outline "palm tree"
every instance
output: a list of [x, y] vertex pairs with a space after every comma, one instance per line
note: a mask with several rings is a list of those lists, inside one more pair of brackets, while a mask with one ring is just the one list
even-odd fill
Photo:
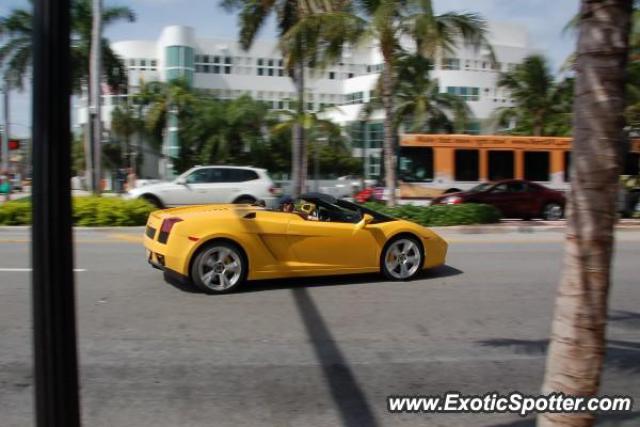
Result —
[[556, 83], [546, 59], [539, 55], [533, 55], [526, 58], [511, 71], [502, 74], [497, 83], [498, 87], [507, 89], [516, 106], [497, 109], [494, 115], [496, 120], [502, 125], [514, 119], [517, 125], [514, 133], [524, 133], [539, 136], [547, 134], [549, 122], [557, 116], [563, 114], [568, 118], [571, 105], [563, 102], [563, 96], [567, 94], [567, 88], [570, 96], [572, 87], [566, 85], [571, 81]]
[[152, 147], [158, 150], [162, 145], [164, 132], [167, 125], [168, 114], [172, 107], [176, 107], [178, 111], [178, 115], [184, 114], [195, 102], [196, 96], [186, 80], [176, 79], [166, 83], [157, 81], [147, 82], [142, 82], [139, 92], [133, 95], [134, 102], [140, 105], [144, 112], [144, 121], [147, 134], [150, 136]]
[[[296, 102], [292, 102], [294, 110], [279, 110], [273, 111], [271, 116], [277, 122], [270, 128], [274, 134], [279, 134], [297, 127], [302, 129], [305, 135], [312, 137], [314, 141], [312, 149], [314, 155], [318, 153], [318, 138], [327, 138], [330, 134], [341, 131], [339, 126], [330, 120], [323, 118], [323, 114], [328, 110], [323, 109], [318, 112], [305, 111], [297, 106]], [[305, 156], [300, 162], [305, 165], [301, 168], [305, 176], [302, 178], [306, 180], [307, 166], [309, 154], [306, 149], [301, 154]]]
[[460, 42], [477, 48], [488, 47], [486, 22], [478, 15], [473, 13], [458, 13], [450, 12], [438, 15], [434, 12], [432, 0], [361, 0], [356, 2], [359, 7], [354, 10], [363, 11], [363, 17], [347, 10], [342, 9], [335, 13], [317, 12], [305, 17], [290, 30], [290, 37], [297, 37], [311, 27], [326, 26], [336, 30], [334, 32], [324, 31], [325, 38], [322, 44], [325, 48], [321, 53], [331, 58], [339, 57], [346, 42], [350, 40], [368, 38], [376, 41], [383, 58], [380, 96], [385, 111], [384, 128], [384, 154], [386, 187], [390, 189], [389, 205], [395, 206], [395, 136], [393, 119], [394, 107], [394, 95], [397, 79], [397, 60], [402, 51], [400, 43], [401, 38], [408, 36], [414, 40], [418, 52], [430, 58], [433, 62], [442, 55], [451, 52]]
[[[616, 203], [622, 160], [626, 64], [628, 58], [632, 0], [611, 0], [604, 2], [583, 0], [580, 11], [576, 69], [576, 86], [574, 107], [571, 188], [568, 201], [568, 215], [563, 273], [559, 286], [552, 325], [543, 392], [590, 397], [598, 393], [605, 351], [605, 329], [607, 321], [607, 303], [610, 286], [616, 212]], [[544, 414], [539, 417], [538, 425], [543, 427], [558, 426], [585, 427], [594, 425], [594, 415], [585, 414]]]
[[[469, 107], [464, 99], [456, 95], [440, 92], [438, 80], [430, 78], [431, 62], [421, 54], [402, 54], [397, 61], [397, 82], [394, 97], [393, 127], [397, 130], [404, 125], [407, 133], [434, 132], [444, 129], [451, 131], [456, 130], [464, 133], [466, 121], [472, 114]], [[372, 112], [382, 107], [380, 98], [376, 97], [365, 106], [364, 111], [365, 120]]]
[[[266, 0], [262, 1], [248, 0], [222, 0], [221, 5], [230, 11], [239, 10], [240, 44], [243, 49], [248, 50], [252, 45], [257, 34], [270, 16], [275, 15], [280, 36], [284, 35], [299, 19], [302, 11], [304, 0]], [[304, 62], [300, 59], [304, 56], [301, 52], [304, 48], [303, 39], [298, 37], [289, 46], [283, 46], [282, 53], [286, 60], [285, 67], [292, 79], [297, 93], [299, 112], [303, 112], [304, 100]], [[293, 195], [299, 195], [304, 185], [304, 178], [302, 174], [302, 158], [304, 151], [304, 133], [301, 126], [295, 126], [293, 130], [292, 165]]]
[[[0, 69], [4, 69], [4, 77], [10, 81], [13, 87], [22, 90], [32, 64], [32, 25], [33, 17], [31, 8], [27, 9], [15, 9], [6, 17], [0, 17], [0, 40], [7, 41], [0, 49]], [[88, 81], [92, 18], [92, 5], [91, 0], [73, 0], [71, 12], [72, 40], [72, 59], [73, 87], [75, 92], [79, 93]], [[120, 58], [112, 51], [106, 39], [103, 42], [103, 67], [106, 77], [106, 83], [117, 90], [126, 87], [126, 69]], [[130, 22], [135, 21], [135, 13], [127, 7], [108, 7], [103, 10], [103, 25], [105, 26], [124, 20]]]
[[144, 132], [144, 122], [140, 116], [135, 106], [128, 103], [115, 107], [111, 115], [111, 130], [115, 136], [122, 139], [124, 143], [123, 155], [128, 158], [128, 166], [132, 173], [136, 174], [136, 157], [140, 152], [140, 147], [132, 148], [131, 138], [136, 134]]

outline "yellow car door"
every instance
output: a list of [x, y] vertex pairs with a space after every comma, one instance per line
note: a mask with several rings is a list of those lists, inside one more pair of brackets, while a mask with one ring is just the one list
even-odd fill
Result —
[[296, 258], [296, 265], [301, 268], [308, 269], [356, 269], [377, 268], [379, 262], [377, 256], [381, 231], [374, 226], [359, 228], [353, 223], [330, 222], [306, 220], [296, 215], [288, 224], [288, 238], [290, 246]]

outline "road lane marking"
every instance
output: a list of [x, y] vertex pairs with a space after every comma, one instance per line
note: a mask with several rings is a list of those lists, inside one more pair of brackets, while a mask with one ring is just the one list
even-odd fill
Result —
[[[31, 272], [33, 268], [0, 268], [0, 272]], [[88, 270], [86, 269], [77, 268], [73, 270], [75, 271], [73, 272], [85, 272]]]
[[143, 243], [143, 237], [140, 235], [133, 235], [127, 234], [118, 233], [114, 234], [110, 234], [110, 238], [129, 242], [139, 243]]

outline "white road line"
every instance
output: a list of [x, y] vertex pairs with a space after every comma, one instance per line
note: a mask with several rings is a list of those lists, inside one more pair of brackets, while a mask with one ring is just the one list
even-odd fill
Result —
[[[33, 270], [30, 268], [0, 268], [0, 272], [30, 272]], [[74, 272], [85, 272], [88, 270], [84, 269], [74, 269]]]

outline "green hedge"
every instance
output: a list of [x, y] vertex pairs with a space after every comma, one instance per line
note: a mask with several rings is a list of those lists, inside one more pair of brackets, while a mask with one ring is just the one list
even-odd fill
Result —
[[[114, 197], [78, 197], [73, 199], [73, 224], [81, 226], [129, 226], [144, 225], [150, 212], [158, 209], [143, 200], [125, 200]], [[0, 206], [0, 225], [27, 225], [31, 223], [31, 202], [18, 200], [6, 203]]]
[[482, 204], [441, 205], [424, 207], [412, 205], [402, 205], [394, 207], [388, 207], [380, 203], [369, 202], [364, 204], [368, 208], [396, 218], [409, 220], [425, 226], [444, 226], [493, 223], [499, 222], [501, 215], [499, 211], [493, 206]]

